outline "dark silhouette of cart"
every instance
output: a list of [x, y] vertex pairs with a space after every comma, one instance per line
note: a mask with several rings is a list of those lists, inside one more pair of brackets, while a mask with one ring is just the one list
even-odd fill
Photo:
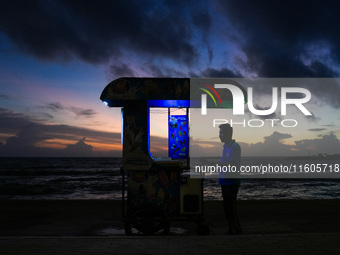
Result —
[[[189, 172], [190, 165], [189, 148], [189, 107], [200, 107], [199, 97], [194, 98], [190, 92], [190, 79], [186, 78], [121, 78], [111, 82], [106, 86], [101, 95], [101, 100], [110, 107], [122, 107], [122, 141], [123, 147], [122, 184], [122, 215], [126, 235], [143, 234], [149, 235], [154, 234], [168, 235], [170, 228], [170, 221], [192, 221], [197, 223], [197, 234], [208, 234], [209, 228], [204, 224], [203, 199], [203, 178], [192, 178]], [[149, 119], [151, 107], [158, 107], [168, 108], [168, 142], [169, 158], [153, 158], [150, 152], [150, 134]], [[185, 109], [185, 115], [171, 115], [170, 108], [180, 108]]]

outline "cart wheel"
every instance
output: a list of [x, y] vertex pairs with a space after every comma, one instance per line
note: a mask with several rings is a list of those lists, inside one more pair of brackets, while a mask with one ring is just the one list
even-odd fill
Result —
[[197, 226], [196, 231], [197, 235], [209, 235], [210, 231], [209, 226], [205, 223], [197, 223]]
[[125, 221], [125, 233], [127, 236], [136, 235], [142, 233], [146, 235], [159, 234], [164, 235], [168, 235], [170, 230], [170, 225], [164, 212], [158, 208], [152, 207], [145, 207], [147, 208], [142, 208], [135, 211], [128, 220]]

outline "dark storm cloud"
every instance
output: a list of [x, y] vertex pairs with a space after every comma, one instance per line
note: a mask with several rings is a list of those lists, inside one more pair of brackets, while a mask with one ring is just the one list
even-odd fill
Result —
[[[147, 75], [162, 77], [241, 77], [247, 73], [261, 77], [338, 77], [340, 68], [340, 34], [338, 30], [340, 22], [340, 1], [327, 1], [327, 5], [321, 1], [239, 1], [233, 0], [214, 2], [209, 7], [207, 2], [189, 1], [117, 1], [103, 0], [99, 1], [35, 0], [28, 1], [8, 0], [0, 2], [0, 32], [5, 33], [17, 48], [40, 59], [49, 60], [67, 60], [75, 57], [90, 63], [106, 63], [107, 73], [112, 80], [120, 76], [143, 76]], [[310, 91], [336, 108], [340, 108], [340, 86], [334, 83], [331, 87], [312, 86]], [[235, 54], [232, 63], [216, 67], [214, 61], [222, 51], [230, 55]], [[238, 49], [231, 53], [229, 47], [217, 49], [212, 48], [213, 42], [221, 40], [221, 46], [227, 39]], [[166, 64], [161, 62], [171, 60]]]
[[93, 156], [93, 147], [90, 145], [85, 143], [85, 137], [80, 140], [74, 144], [69, 144], [63, 149], [58, 149], [39, 147], [35, 146], [37, 142], [42, 141], [48, 139], [48, 137], [42, 137], [38, 129], [44, 129], [44, 126], [32, 126], [27, 127], [21, 132], [16, 136], [10, 137], [5, 144], [0, 145], [0, 157], [4, 156], [15, 157], [28, 157], [32, 156], [39, 157], [78, 157]]
[[69, 155], [78, 156], [91, 156], [93, 148], [91, 145], [85, 143], [86, 138], [85, 137], [81, 139], [75, 144], [71, 144], [67, 146], [64, 150], [67, 153], [69, 153]]
[[76, 114], [77, 117], [83, 117], [81, 116], [88, 118], [92, 117], [98, 113], [96, 112], [92, 109], [85, 109], [77, 107], [69, 107], [71, 108], [67, 108], [71, 111]]
[[[117, 61], [111, 61], [107, 69], [106, 73], [109, 79], [115, 79], [118, 77], [142, 77], [146, 75], [153, 77], [188, 77], [188, 75], [185, 71], [177, 70], [175, 68], [164, 65], [160, 65], [156, 63], [150, 62], [144, 62], [139, 65], [127, 63], [122, 60]], [[197, 76], [198, 75], [193, 75], [190, 77]]]
[[315, 123], [319, 121], [320, 119], [320, 118], [315, 116], [313, 112], [310, 113], [313, 115], [307, 116], [304, 117], [306, 118], [308, 122], [312, 122]]
[[26, 126], [15, 136], [10, 137], [6, 142], [6, 148], [9, 150], [13, 150], [21, 148], [26, 148], [35, 144], [40, 141], [45, 140], [52, 138], [52, 137], [46, 134], [43, 129], [44, 129], [42, 125], [35, 124], [31, 124]]
[[197, 49], [192, 42], [193, 31], [192, 26], [205, 30], [209, 30], [209, 14], [201, 9], [196, 2], [187, 2], [133, 1], [112, 1], [108, 0], [94, 1], [73, 0], [75, 1], [41, 0], [23, 1], [10, 0], [0, 2], [0, 30], [7, 34], [11, 40], [22, 50], [41, 59], [53, 60], [57, 59], [66, 60], [74, 56], [91, 63], [102, 63], [122, 55], [122, 51], [131, 52], [135, 54], [145, 54], [151, 56], [159, 56], [190, 64], [198, 55]]
[[[291, 145], [283, 144], [282, 140], [289, 138], [292, 138], [292, 135], [277, 132], [273, 132], [271, 135], [264, 137], [264, 142], [259, 142], [255, 144], [251, 144], [241, 143], [242, 152], [254, 156], [276, 156], [289, 155], [293, 156], [300, 155], [305, 155], [309, 152], [313, 155], [320, 153], [339, 154], [340, 150], [340, 142], [336, 135], [332, 133], [325, 135], [321, 135], [320, 138], [299, 140], [295, 141], [295, 145]], [[311, 129], [310, 131], [319, 132], [323, 130]]]
[[[340, 142], [336, 135], [332, 133], [325, 135], [320, 135], [320, 138], [299, 140], [295, 141], [295, 145], [285, 144], [284, 140], [294, 137], [290, 134], [282, 133], [276, 131], [269, 135], [264, 137], [263, 142], [259, 142], [252, 144], [238, 141], [242, 150], [242, 155], [249, 156], [300, 156], [308, 154], [308, 152], [312, 152], [312, 155], [320, 153], [339, 154], [340, 152]], [[213, 140], [204, 141], [197, 139], [192, 139], [190, 142], [190, 147], [192, 155], [207, 156], [213, 156], [219, 155], [221, 148], [221, 143]], [[324, 130], [311, 129], [310, 131], [319, 132]]]
[[[289, 138], [293, 138], [291, 134], [287, 134], [281, 133], [275, 131], [271, 135], [264, 137], [264, 141], [253, 144], [246, 143], [237, 141], [241, 147], [242, 151], [242, 155], [261, 156], [272, 156], [293, 155], [293, 151], [291, 150], [294, 146], [283, 144], [282, 141]], [[190, 142], [190, 147], [192, 155], [202, 155], [207, 156], [205, 155], [214, 156], [219, 155], [221, 150], [221, 143], [217, 141], [204, 141], [194, 140]]]
[[254, 155], [259, 156], [261, 155], [272, 156], [291, 155], [292, 153], [291, 148], [292, 150], [292, 146], [288, 145], [282, 143], [282, 140], [293, 137], [291, 136], [293, 135], [289, 134], [280, 133], [276, 131], [271, 134], [271, 135], [264, 137], [264, 142], [259, 142], [255, 144], [250, 144], [249, 147], [244, 147], [245, 152], [250, 150], [250, 155]]
[[307, 83], [304, 87], [309, 89], [312, 95], [312, 97], [316, 97], [320, 99], [325, 103], [330, 105], [336, 108], [340, 108], [340, 79], [315, 79], [315, 82], [311, 81]]
[[153, 63], [146, 63], [141, 69], [146, 73], [150, 73], [152, 76], [157, 77], [188, 77], [187, 73], [183, 70], [176, 70], [173, 68], [165, 66], [161, 66]]
[[[99, 132], [73, 126], [65, 125], [46, 125], [40, 122], [39, 119], [22, 114], [13, 112], [7, 109], [0, 108], [0, 132], [6, 133], [6, 131], [16, 132], [16, 131], [20, 130], [16, 136], [22, 138], [26, 141], [25, 143], [31, 144], [36, 141], [52, 137], [52, 138], [65, 139], [71, 138], [74, 139], [80, 136], [93, 137], [93, 136], [97, 137], [101, 134], [109, 135], [107, 133]], [[71, 137], [70, 133], [75, 135]], [[120, 134], [119, 137], [120, 140]]]
[[208, 68], [202, 71], [201, 71], [199, 75], [194, 75], [191, 77], [207, 77], [222, 78], [226, 77], [231, 78], [242, 77], [241, 74], [233, 72], [233, 71], [227, 68], [216, 69], [214, 68]]
[[[333, 77], [337, 74], [319, 58], [314, 58], [318, 50], [323, 50], [317, 47], [318, 45], [328, 47], [330, 52], [330, 59], [338, 63], [340, 50], [340, 38], [336, 24], [340, 24], [340, 17], [338, 14], [340, 10], [340, 3], [337, 1], [327, 1], [327, 4], [320, 1], [254, 1], [248, 0], [240, 2], [235, 0], [230, 0], [226, 1], [221, 1], [220, 8], [225, 13], [235, 29], [240, 35], [242, 39], [240, 46], [246, 55], [248, 61], [248, 65], [261, 77]], [[302, 57], [311, 59], [308, 64], [302, 62]], [[316, 45], [315, 49], [312, 47]]]
[[[7, 139], [5, 143], [0, 143], [0, 156], [51, 156], [93, 156], [92, 151], [93, 147], [90, 145], [85, 143], [85, 137], [90, 138], [95, 141], [113, 144], [120, 144], [120, 134], [118, 133], [101, 132], [67, 125], [55, 125], [29, 124], [31, 125], [24, 126], [21, 131]], [[43, 142], [49, 139], [55, 139], [76, 140], [84, 136], [86, 136], [81, 139], [75, 144], [70, 144], [64, 149], [55, 149], [37, 146], [38, 142]]]
[[[72, 106], [65, 106], [63, 105], [59, 102], [52, 102], [40, 107], [44, 109], [52, 110], [52, 112], [63, 111], [69, 111], [77, 115], [75, 116], [78, 117], [84, 117], [88, 118], [92, 117], [98, 113], [95, 110], [91, 109], [86, 109], [78, 107]], [[41, 113], [41, 115], [49, 116], [53, 118], [53, 116], [47, 113]]]
[[23, 114], [19, 113], [15, 113], [10, 110], [2, 108], [0, 108], [0, 124], [1, 122], [0, 128], [0, 132], [6, 133], [9, 131], [17, 130], [20, 129], [25, 126], [31, 124], [35, 122], [33, 119]]
[[[272, 113], [267, 115], [257, 115], [253, 114], [250, 112], [248, 112], [248, 115], [252, 118], [259, 118], [264, 120], [268, 119], [272, 119], [279, 120], [281, 119], [281, 116], [280, 116], [275, 112]], [[271, 107], [262, 107], [256, 104], [255, 103], [254, 108], [257, 110], [267, 110]], [[279, 123], [277, 121], [273, 121], [273, 124], [277, 125], [275, 124]]]
[[78, 114], [78, 115], [82, 115], [85, 116], [90, 117], [98, 113], [96, 112], [92, 109], [84, 109], [86, 110], [81, 110]]
[[64, 110], [65, 108], [61, 103], [57, 102], [51, 102], [53, 103], [49, 103], [45, 106], [43, 107], [46, 108], [51, 110], [54, 111]]
[[264, 141], [265, 143], [269, 142], [267, 143], [274, 142], [278, 142], [284, 139], [291, 138], [292, 138], [292, 135], [290, 134], [286, 134], [280, 133], [276, 131], [274, 132], [269, 136], [264, 137]]
[[44, 112], [41, 112], [37, 114], [40, 116], [36, 119], [39, 121], [46, 121], [54, 119], [54, 116], [48, 113]]
[[[6, 133], [12, 135], [11, 137], [7, 138], [5, 142], [0, 142], [0, 156], [64, 156], [89, 156], [92, 147], [86, 143], [84, 138], [79, 140], [80, 137], [86, 137], [99, 143], [119, 144], [121, 137], [120, 133], [104, 132], [92, 130], [84, 128], [67, 125], [46, 125], [40, 122], [37, 119], [29, 117], [23, 114], [18, 114], [6, 109], [0, 108], [0, 133]], [[44, 142], [49, 139], [72, 140], [79, 141], [75, 144], [71, 144], [64, 149], [51, 149], [44, 147], [37, 147], [38, 143]], [[78, 148], [78, 152], [75, 150]], [[94, 156], [93, 152], [91, 155]], [[119, 156], [120, 154], [115, 153]]]
[[0, 99], [9, 99], [9, 96], [4, 94], [0, 94]]
[[325, 131], [327, 129], [323, 128], [314, 128], [312, 129], [308, 129], [308, 131], [317, 132]]
[[133, 69], [128, 64], [119, 62], [115, 62], [111, 64], [110, 64], [107, 71], [107, 76], [113, 79], [116, 77], [132, 77], [136, 76], [136, 75]]
[[[235, 0], [219, 1], [218, 9], [229, 20], [233, 27], [234, 33], [238, 38], [238, 46], [245, 56], [242, 68], [250, 71], [260, 77], [308, 77], [312, 78], [327, 77], [339, 77], [340, 63], [340, 34], [338, 30], [340, 23], [340, 1], [329, 1], [325, 2], [304, 0], [298, 1], [256, 1], [248, 0], [240, 2]], [[336, 84], [325, 86], [309, 86], [312, 95], [316, 95], [329, 104], [336, 108], [340, 108], [340, 86]]]
[[307, 139], [303, 140], [295, 141], [296, 145], [295, 147], [299, 150], [301, 151], [317, 153], [340, 154], [340, 141], [337, 137], [332, 131], [330, 134], [323, 135], [319, 138], [313, 139]]

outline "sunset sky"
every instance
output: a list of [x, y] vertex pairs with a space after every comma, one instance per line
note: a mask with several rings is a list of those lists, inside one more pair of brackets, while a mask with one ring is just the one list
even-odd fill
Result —
[[[2, 0], [0, 4], [0, 156], [121, 156], [120, 131], [121, 127], [120, 108], [108, 108], [99, 99], [101, 92], [109, 82], [120, 77], [167, 77], [274, 78], [340, 78], [340, 1], [232, 1], [118, 1], [32, 0], [28, 1]], [[277, 127], [258, 131], [240, 130], [235, 132], [235, 137], [242, 147], [243, 154], [247, 156], [285, 156], [323, 153], [340, 154], [340, 84], [333, 83], [329, 85], [308, 86], [313, 96], [308, 106], [312, 113], [310, 117], [298, 116], [301, 126], [293, 131]], [[167, 143], [166, 110], [154, 109], [151, 117], [152, 149], [162, 155]], [[220, 145], [216, 135], [202, 139], [194, 137], [192, 142], [198, 151], [203, 152]], [[261, 107], [271, 106], [267, 101], [268, 91], [259, 85], [257, 101], [265, 103]]]

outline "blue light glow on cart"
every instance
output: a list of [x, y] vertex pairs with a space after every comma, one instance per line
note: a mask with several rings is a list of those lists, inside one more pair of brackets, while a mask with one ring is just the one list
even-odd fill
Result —
[[167, 107], [174, 108], [185, 108], [190, 107], [190, 100], [148, 100], [148, 106], [151, 107], [162, 107], [169, 108]]

